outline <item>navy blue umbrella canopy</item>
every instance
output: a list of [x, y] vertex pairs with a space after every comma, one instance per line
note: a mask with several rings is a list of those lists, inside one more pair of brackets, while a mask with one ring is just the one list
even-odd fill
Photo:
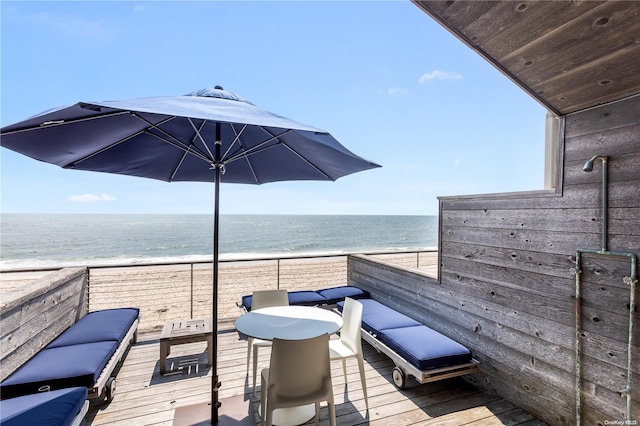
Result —
[[215, 183], [215, 199], [213, 245], [213, 349], [211, 418], [213, 423], [218, 423], [218, 410], [217, 333], [219, 182], [254, 184], [293, 180], [335, 180], [345, 175], [381, 166], [353, 154], [327, 132], [265, 111], [242, 98], [217, 86], [213, 89], [204, 89], [184, 96], [144, 98], [118, 101], [84, 102], [47, 111], [23, 121], [1, 128], [0, 145], [35, 159], [67, 168], [143, 177], [166, 181], [195, 181]]
[[[184, 96], [145, 98], [119, 101], [83, 102], [45, 112], [18, 123], [3, 127], [1, 145], [36, 159], [68, 168], [144, 177], [166, 181], [191, 181], [214, 182], [213, 167], [221, 167], [221, 182], [255, 184], [291, 180], [335, 180], [345, 175], [379, 166], [350, 152], [327, 132], [265, 111], [230, 92], [219, 89], [204, 89]], [[216, 125], [220, 132], [220, 156], [215, 156]]]

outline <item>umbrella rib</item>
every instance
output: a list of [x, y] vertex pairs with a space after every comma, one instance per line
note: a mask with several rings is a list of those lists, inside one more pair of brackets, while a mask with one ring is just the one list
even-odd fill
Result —
[[117, 141], [109, 145], [87, 155], [83, 157], [72, 162], [62, 166], [64, 168], [73, 168], [77, 165], [89, 159], [125, 142], [145, 132], [144, 129], [133, 134], [129, 135], [124, 138]]
[[311, 162], [306, 158], [300, 154], [294, 149], [286, 143], [282, 141], [282, 145], [288, 149], [299, 158], [310, 166], [328, 179], [329, 179], [333, 181], [337, 180], [333, 178], [320, 169], [320, 168]]
[[275, 145], [264, 147], [264, 145], [271, 142], [276, 139], [277, 143], [282, 143], [279, 139], [281, 136], [292, 131], [290, 128], [278, 135], [273, 135], [261, 126], [259, 127], [272, 137], [245, 151], [241, 151], [235, 154], [224, 162], [227, 163], [237, 160], [241, 158], [244, 158], [272, 147]]
[[[245, 124], [239, 132], [240, 133], [236, 132], [235, 126], [231, 123], [231, 127], [235, 134], [236, 135], [232, 145], [237, 141], [241, 149], [244, 149], [244, 145], [241, 136], [244, 130], [248, 126]], [[251, 162], [249, 156], [244, 157], [247, 162], [249, 168], [256, 184], [260, 184], [261, 183], [257, 176], [257, 175]], [[229, 150], [227, 150], [226, 155]], [[228, 148], [231, 149], [231, 146]]]
[[169, 133], [158, 127], [158, 125], [161, 125], [178, 117], [174, 116], [170, 117], [157, 125], [150, 122], [144, 118], [140, 116], [133, 112], [133, 115], [148, 124], [150, 128], [152, 128], [163, 134], [167, 139], [164, 138], [160, 135], [155, 134], [148, 131], [149, 128], [145, 129], [145, 132], [152, 136], [157, 138], [181, 150], [191, 154], [201, 159], [210, 163], [211, 159], [209, 158], [203, 153], [200, 150], [194, 149], [190, 146], [185, 144], [181, 141]]
[[173, 182], [173, 180], [178, 171], [181, 166], [183, 162], [186, 157], [187, 153], [186, 151], [183, 151], [183, 153], [178, 163], [172, 173], [168, 181], [171, 182]]
[[278, 135], [274, 135], [261, 125], [260, 128], [271, 137], [265, 141], [246, 151], [240, 152], [225, 162], [228, 163], [241, 158], [247, 158], [252, 155], [270, 148], [273, 148], [275, 145], [264, 147], [264, 145], [276, 139], [277, 144], [281, 144], [319, 173], [329, 180], [335, 181], [335, 179], [330, 176], [319, 168], [319, 167], [312, 163], [285, 142], [281, 141], [279, 138], [285, 134], [293, 130], [289, 129]]
[[1, 133], [5, 136], [26, 132], [39, 130], [51, 127], [74, 124], [82, 122], [114, 117], [120, 115], [129, 114], [129, 111], [119, 111], [115, 112], [102, 115], [87, 117], [71, 120], [55, 120], [44, 122], [35, 126], [31, 126]]
[[[211, 155], [210, 150], [202, 138], [200, 134], [200, 130], [205, 126], [206, 120], [202, 123], [199, 129], [197, 130], [190, 117], [188, 122], [190, 122], [196, 134], [192, 139], [191, 143], [190, 143], [189, 147], [193, 147], [195, 139], [199, 137]], [[187, 151], [183, 151], [183, 153], [178, 163], [174, 169], [169, 179], [169, 182], [172, 182], [175, 176], [180, 168], [186, 157], [188, 153]]]
[[147, 131], [146, 133], [182, 151], [186, 154], [190, 154], [210, 164], [211, 164], [211, 159], [207, 157], [204, 153], [190, 145], [186, 145], [181, 142], [175, 142], [164, 138], [160, 135], [155, 134]]
[[203, 121], [199, 128], [196, 128], [195, 124], [193, 122], [192, 118], [188, 118], [188, 120], [196, 134], [192, 140], [191, 144], [189, 146], [193, 146], [193, 143], [196, 138], [199, 138], [202, 143], [206, 149], [212, 162], [214, 162], [217, 160], [214, 155], [211, 151], [208, 145], [204, 139], [201, 134], [201, 131], [205, 124], [206, 124], [207, 120]]
[[248, 126], [247, 124], [244, 124], [239, 132], [237, 132], [235, 128], [234, 123], [230, 123], [230, 125], [235, 135], [235, 137], [233, 141], [232, 141], [222, 157], [222, 158], [226, 158], [229, 153], [233, 147], [236, 143], [237, 142], [240, 146], [241, 149], [245, 149], [242, 145], [241, 139], [240, 139], [242, 134], [244, 131]]
[[[63, 168], [73, 168], [77, 165], [91, 158], [117, 146], [143, 133], [147, 133], [147, 129], [143, 129], [115, 142], [101, 149], [63, 166]], [[153, 127], [154, 125], [138, 116], [138, 115], [132, 112], [128, 112], [134, 116], [141, 119]], [[175, 117], [170, 117], [158, 123], [159, 126], [175, 118]], [[159, 136], [149, 133], [151, 135], [157, 137], [162, 140]], [[170, 144], [172, 143], [169, 141], [164, 141]], [[181, 149], [181, 147], [176, 147]]]

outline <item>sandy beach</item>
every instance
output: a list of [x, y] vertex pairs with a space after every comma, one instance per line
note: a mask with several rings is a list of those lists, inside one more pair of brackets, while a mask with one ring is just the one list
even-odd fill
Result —
[[[160, 330], [166, 321], [187, 318], [210, 317], [212, 308], [212, 263], [188, 264], [91, 268], [89, 287], [89, 310], [135, 306], [141, 309], [140, 331], [153, 332]], [[312, 290], [343, 285], [347, 285], [347, 256], [235, 261], [220, 262], [218, 308], [221, 327], [234, 321], [241, 312], [237, 305], [243, 295], [250, 294], [255, 290], [280, 288], [290, 290]], [[437, 269], [437, 252], [422, 252], [418, 257], [416, 253], [380, 254], [372, 256], [411, 268], [419, 267], [422, 271], [435, 276]], [[4, 294], [25, 286], [49, 272], [16, 272], [0, 274], [0, 288]]]

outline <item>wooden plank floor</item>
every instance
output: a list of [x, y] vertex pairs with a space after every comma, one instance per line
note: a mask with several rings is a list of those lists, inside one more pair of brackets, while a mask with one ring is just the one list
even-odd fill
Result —
[[[346, 389], [340, 361], [332, 364], [334, 391], [338, 425], [443, 425], [458, 426], [523, 425], [532, 426], [545, 424], [492, 393], [482, 392], [460, 378], [446, 380], [435, 383], [419, 385], [400, 391], [389, 381], [394, 363], [363, 341], [370, 412], [366, 413], [356, 361], [348, 360], [348, 382]], [[211, 369], [206, 363], [206, 343], [194, 343], [173, 347], [168, 359], [170, 373], [164, 376], [159, 375], [159, 344], [156, 335], [139, 336], [139, 342], [132, 347], [117, 374], [116, 396], [108, 406], [93, 401], [85, 422], [91, 425], [172, 425], [176, 408], [210, 401]], [[221, 382], [220, 399], [235, 397], [247, 399], [250, 395], [250, 380], [246, 376], [246, 340], [242, 339], [234, 329], [229, 327], [219, 333], [218, 368]], [[261, 350], [259, 367], [267, 367], [269, 351]], [[259, 389], [252, 404], [256, 424], [261, 423], [256, 411], [260, 394]], [[329, 425], [327, 408], [322, 407], [320, 424]]]

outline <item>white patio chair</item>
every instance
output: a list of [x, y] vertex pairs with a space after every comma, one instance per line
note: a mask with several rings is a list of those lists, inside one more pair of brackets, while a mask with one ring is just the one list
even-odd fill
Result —
[[270, 367], [262, 370], [261, 379], [261, 409], [262, 425], [272, 426], [274, 409], [298, 407], [314, 403], [316, 425], [319, 421], [320, 402], [327, 401], [331, 426], [336, 426], [336, 417], [332, 384], [329, 351], [329, 337], [327, 333], [317, 337], [303, 340], [290, 340], [274, 339], [271, 356]]
[[363, 306], [360, 302], [346, 297], [342, 314], [343, 322], [343, 326], [340, 332], [340, 339], [332, 339], [329, 343], [331, 361], [341, 359], [342, 361], [345, 384], [347, 384], [347, 378], [346, 359], [351, 358], [356, 358], [358, 363], [362, 387], [367, 411], [369, 410], [364, 368], [363, 352], [361, 342], [361, 327]]
[[[274, 306], [288, 306], [289, 304], [287, 290], [262, 290], [260, 291], [254, 291], [252, 294], [251, 311]], [[253, 337], [248, 337], [247, 356], [247, 376], [249, 373], [249, 368], [251, 357], [251, 352], [253, 351], [253, 394], [255, 397], [256, 391], [256, 382], [257, 372], [258, 352], [259, 348], [269, 348], [273, 345], [271, 341], [252, 338]]]

